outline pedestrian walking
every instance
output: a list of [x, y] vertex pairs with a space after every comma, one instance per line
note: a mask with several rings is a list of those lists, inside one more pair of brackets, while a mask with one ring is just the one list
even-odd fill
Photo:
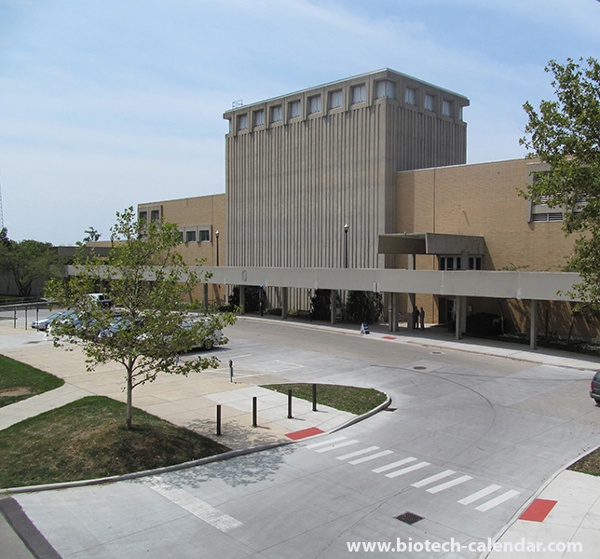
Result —
[[412, 328], [414, 329], [418, 328], [419, 314], [419, 310], [417, 306], [416, 305], [413, 309], [412, 315], [413, 321]]
[[422, 306], [420, 309], [419, 315], [420, 323], [420, 328], [423, 329], [424, 329], [424, 324], [425, 312]]

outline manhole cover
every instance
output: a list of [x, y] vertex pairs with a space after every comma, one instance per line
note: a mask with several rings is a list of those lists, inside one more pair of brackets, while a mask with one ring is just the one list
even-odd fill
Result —
[[424, 518], [414, 513], [408, 512], [406, 512], [402, 514], [395, 518], [407, 524], [412, 525], [419, 521], [423, 519]]
[[424, 366], [414, 366], [413, 369], [416, 370], [425, 370], [428, 368]]
[[30, 341], [26, 342], [26, 344], [38, 344], [41, 342], [39, 341]]
[[440, 355], [444, 353], [441, 351], [433, 351], [432, 354], [436, 355]]

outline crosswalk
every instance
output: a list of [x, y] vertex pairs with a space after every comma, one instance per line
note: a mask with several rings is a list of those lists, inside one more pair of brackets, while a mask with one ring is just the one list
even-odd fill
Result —
[[424, 470], [425, 476], [409, 485], [414, 488], [422, 489], [433, 496], [451, 488], [462, 486], [466, 494], [455, 502], [463, 506], [473, 506], [475, 510], [485, 513], [519, 495], [520, 491], [505, 488], [497, 484], [491, 484], [475, 490], [467, 488], [474, 483], [478, 486], [482, 485], [471, 476], [449, 469], [432, 473], [435, 466], [414, 456], [399, 457], [394, 451], [373, 445], [356, 448], [361, 445], [360, 441], [339, 435], [334, 435], [303, 445], [308, 449], [320, 454], [329, 453], [335, 454], [343, 448], [345, 453], [336, 456], [337, 460], [353, 465], [365, 464], [373, 469], [369, 470], [375, 474], [381, 474], [390, 479], [398, 478], [407, 474]]

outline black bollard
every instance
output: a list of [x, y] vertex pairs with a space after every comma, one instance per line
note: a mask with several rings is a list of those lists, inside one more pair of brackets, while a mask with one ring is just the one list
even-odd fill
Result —
[[216, 417], [217, 425], [216, 433], [217, 437], [222, 435], [221, 428], [221, 417], [222, 419], [221, 412], [221, 404], [217, 405]]
[[288, 390], [288, 416], [286, 416], [290, 419], [293, 418], [292, 413], [292, 389]]
[[316, 384], [312, 384], [312, 411], [318, 411], [317, 408], [317, 386]]
[[254, 395], [252, 404], [253, 408], [252, 412], [253, 418], [253, 422], [252, 426], [255, 427], [257, 427], [257, 397], [255, 396]]

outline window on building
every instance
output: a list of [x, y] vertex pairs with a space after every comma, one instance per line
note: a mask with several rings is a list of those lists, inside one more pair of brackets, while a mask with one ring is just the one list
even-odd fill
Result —
[[448, 117], [452, 117], [453, 115], [453, 102], [448, 100], [443, 100], [442, 105], [442, 115]]
[[429, 94], [425, 94], [424, 101], [424, 109], [428, 111], [434, 111], [435, 109], [435, 98], [433, 95]]
[[196, 231], [194, 230], [187, 230], [185, 234], [185, 242], [187, 243], [192, 242], [196, 242], [197, 237], [196, 236]]
[[471, 270], [481, 270], [482, 268], [482, 258], [481, 256], [477, 256], [475, 257], [469, 257], [469, 265], [468, 269]]
[[254, 125], [255, 127], [264, 126], [265, 122], [265, 117], [264, 110], [260, 109], [262, 110], [255, 111], [254, 114]]
[[282, 109], [281, 105], [279, 105], [271, 107], [271, 123], [274, 123], [282, 121]]
[[298, 99], [297, 101], [294, 101], [290, 102], [289, 107], [289, 117], [292, 118], [297, 118], [301, 116], [301, 103]]
[[532, 222], [556, 222], [563, 221], [563, 212], [559, 211], [551, 212], [545, 211], [547, 212], [534, 212], [532, 215]]
[[[439, 256], [439, 270], [453, 271], [462, 270], [482, 270], [482, 256], [469, 256], [468, 261], [460, 256]], [[463, 267], [468, 264], [468, 267]]]
[[160, 220], [160, 210], [152, 210], [151, 213], [151, 221], [154, 222], [159, 222]]
[[210, 241], [210, 230], [206, 228], [202, 228], [204, 229], [199, 229], [199, 241], [201, 242]]
[[248, 117], [247, 113], [242, 115], [238, 115], [237, 120], [237, 129], [238, 131], [247, 130], [248, 128]]
[[338, 90], [330, 92], [329, 97], [329, 108], [334, 109], [339, 108], [343, 106], [343, 94], [342, 90]]
[[385, 98], [394, 99], [396, 98], [395, 83], [391, 81], [387, 80], [383, 80], [376, 83], [376, 98], [379, 99]]
[[405, 90], [405, 103], [409, 105], [416, 105], [417, 103], [417, 93], [416, 89], [409, 87], [408, 86]]
[[309, 114], [321, 113], [322, 111], [322, 105], [321, 96], [319, 95], [314, 95], [316, 96], [309, 97]]
[[139, 220], [142, 221], [147, 221], [147, 212], [145, 211], [140, 211], [139, 214]]
[[362, 84], [352, 87], [352, 103], [356, 104], [366, 102], [366, 84]]

